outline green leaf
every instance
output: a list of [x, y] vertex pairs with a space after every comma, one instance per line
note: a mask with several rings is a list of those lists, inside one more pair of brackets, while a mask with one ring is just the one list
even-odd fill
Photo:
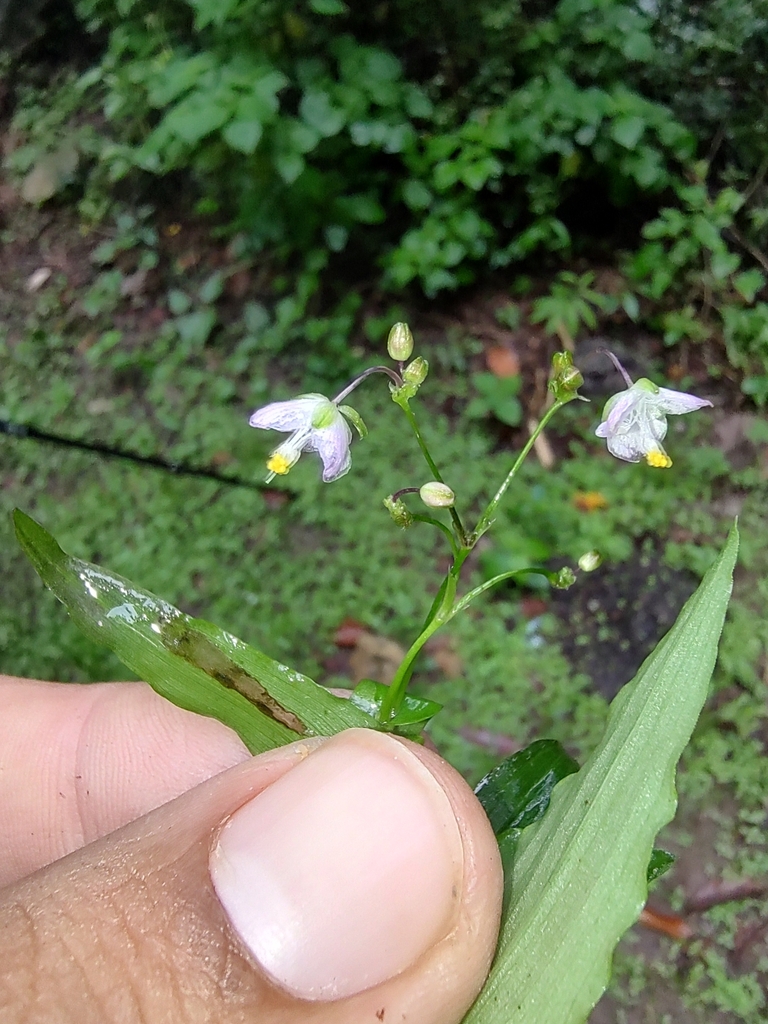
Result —
[[675, 862], [676, 858], [674, 855], [660, 848], [655, 848], [652, 852], [651, 856], [647, 869], [647, 879], [648, 885], [667, 872]]
[[190, 145], [194, 144], [224, 124], [231, 115], [231, 106], [221, 99], [210, 97], [205, 93], [195, 90], [169, 110], [162, 122], [163, 127]]
[[646, 127], [646, 123], [644, 119], [636, 115], [625, 115], [614, 119], [610, 127], [610, 135], [616, 142], [625, 148], [631, 150], [635, 149]]
[[322, 136], [329, 137], [338, 134], [346, 121], [346, 113], [339, 108], [333, 106], [331, 99], [327, 92], [315, 89], [305, 91], [299, 106], [299, 112], [302, 118]]
[[221, 271], [215, 271], [206, 280], [200, 288], [198, 294], [201, 302], [208, 304], [214, 303], [222, 295], [224, 286], [224, 278]]
[[67, 608], [74, 622], [88, 637], [112, 650], [128, 666], [163, 696], [184, 709], [218, 719], [236, 731], [252, 753], [259, 753], [305, 736], [330, 735], [349, 727], [375, 727], [376, 723], [359, 708], [337, 697], [304, 676], [281, 665], [212, 624], [189, 617], [171, 605], [105, 569], [67, 555], [44, 528], [17, 509], [13, 515], [18, 540], [44, 582]]
[[410, 209], [417, 210], [426, 209], [432, 202], [432, 194], [423, 182], [415, 179], [409, 179], [403, 184], [402, 189], [403, 200]]
[[254, 152], [262, 136], [263, 131], [261, 123], [256, 120], [245, 121], [238, 120], [229, 123], [223, 130], [223, 138], [231, 148], [248, 155]]
[[328, 16], [334, 16], [343, 14], [348, 12], [348, 6], [340, 0], [309, 0], [309, 8], [318, 14]]
[[735, 288], [746, 302], [750, 303], [753, 302], [756, 295], [764, 286], [766, 280], [764, 275], [755, 268], [742, 272], [734, 277], [733, 284]]
[[647, 870], [655, 834], [674, 815], [675, 805], [674, 769], [705, 701], [730, 593], [739, 537], [734, 527], [720, 555], [666, 637], [613, 702], [605, 734], [585, 766], [556, 786], [549, 809], [541, 821], [522, 832], [514, 865], [509, 908], [504, 918], [498, 952], [488, 981], [464, 1024], [582, 1024], [609, 981], [611, 952], [622, 934], [636, 919], [646, 900]]
[[722, 242], [719, 228], [706, 216], [702, 214], [699, 214], [694, 217], [692, 225], [692, 234], [703, 247], [714, 251], [722, 249]]
[[163, 108], [196, 85], [204, 74], [215, 67], [215, 59], [211, 53], [207, 51], [188, 58], [171, 60], [153, 79], [148, 89], [148, 101], [151, 107]]
[[[389, 719], [388, 728], [400, 735], [416, 740], [420, 740], [425, 726], [443, 706], [433, 700], [406, 695], [397, 713]], [[389, 692], [388, 686], [370, 679], [363, 679], [350, 694], [350, 702], [373, 718], [377, 720], [383, 704]]]
[[738, 255], [723, 248], [711, 254], [710, 265], [712, 273], [716, 280], [722, 281], [737, 270], [741, 261]]
[[568, 755], [556, 740], [538, 740], [506, 759], [483, 778], [474, 791], [486, 813], [498, 839], [505, 875], [505, 895], [508, 900], [511, 894], [512, 868], [519, 838], [522, 830], [540, 819], [548, 808], [554, 787], [559, 781], [578, 770], [578, 764]]
[[179, 317], [175, 321], [175, 326], [182, 341], [196, 348], [203, 347], [216, 323], [216, 311], [210, 308], [189, 313]]
[[304, 170], [305, 164], [304, 158], [299, 153], [282, 151], [274, 155], [274, 164], [277, 171], [280, 176], [287, 185], [292, 184]]

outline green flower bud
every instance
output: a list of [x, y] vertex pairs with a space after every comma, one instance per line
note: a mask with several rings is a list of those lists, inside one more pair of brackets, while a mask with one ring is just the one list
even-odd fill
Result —
[[552, 586], [557, 589], [567, 589], [574, 583], [576, 578], [574, 573], [569, 567], [563, 567], [557, 572], [550, 575], [549, 579]]
[[554, 354], [552, 361], [552, 378], [548, 386], [557, 400], [568, 401], [577, 397], [578, 388], [583, 384], [583, 377], [578, 368], [574, 366], [571, 352], [563, 351]]
[[454, 505], [455, 499], [455, 494], [452, 489], [445, 484], [437, 481], [430, 481], [422, 486], [419, 491], [420, 496], [425, 505], [431, 508], [448, 508]]
[[407, 508], [404, 502], [399, 498], [394, 500], [391, 495], [384, 499], [383, 504], [387, 508], [396, 524], [404, 529], [413, 524], [413, 516]]
[[403, 379], [406, 384], [420, 386], [426, 378], [428, 373], [428, 363], [423, 357], [416, 357], [403, 371]]
[[602, 562], [602, 557], [598, 551], [592, 550], [582, 555], [578, 560], [578, 565], [581, 570], [585, 572], [591, 572], [598, 568]]
[[399, 362], [403, 362], [411, 357], [414, 346], [414, 341], [412, 333], [408, 325], [402, 322], [398, 322], [390, 330], [387, 341], [387, 350], [390, 358]]

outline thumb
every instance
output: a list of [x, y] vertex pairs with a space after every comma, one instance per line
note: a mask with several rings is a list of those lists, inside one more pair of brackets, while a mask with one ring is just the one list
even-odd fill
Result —
[[0, 1000], [4, 1020], [156, 1024], [205, 1021], [280, 1024], [356, 1024], [406, 1020], [426, 1024], [459, 1022], [484, 981], [496, 943], [501, 899], [501, 870], [496, 842], [482, 809], [459, 774], [432, 752], [379, 733], [355, 729], [332, 738], [293, 744], [240, 764], [143, 817], [0, 892]]

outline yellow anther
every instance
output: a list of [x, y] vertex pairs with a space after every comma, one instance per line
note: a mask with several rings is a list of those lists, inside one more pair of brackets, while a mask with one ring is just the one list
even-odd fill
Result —
[[667, 454], [659, 450], [652, 450], [646, 454], [646, 460], [648, 465], [655, 468], [668, 468], [672, 466], [672, 460]]
[[281, 475], [287, 474], [293, 464], [282, 454], [277, 452], [271, 455], [266, 464], [269, 471], [274, 474]]

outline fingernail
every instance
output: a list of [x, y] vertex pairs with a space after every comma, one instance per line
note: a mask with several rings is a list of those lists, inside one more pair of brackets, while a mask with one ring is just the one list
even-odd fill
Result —
[[300, 998], [325, 1001], [353, 995], [401, 973], [450, 931], [461, 896], [463, 857], [460, 833], [447, 796], [417, 756], [393, 738], [365, 730], [354, 730], [332, 738], [232, 816], [221, 831], [209, 867], [216, 893], [236, 933], [260, 966], [280, 986]]

